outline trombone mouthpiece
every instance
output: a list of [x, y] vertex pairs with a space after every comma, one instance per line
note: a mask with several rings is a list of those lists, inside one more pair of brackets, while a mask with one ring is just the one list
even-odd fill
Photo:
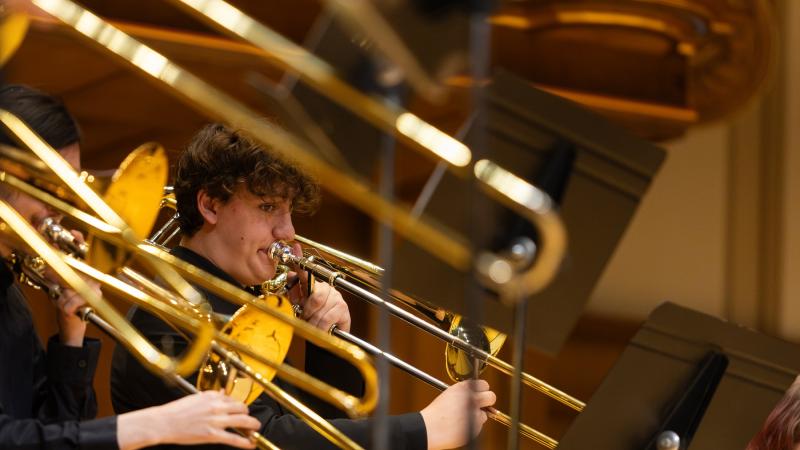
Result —
[[79, 258], [84, 259], [88, 251], [88, 245], [77, 240], [74, 235], [67, 230], [52, 218], [49, 217], [44, 219], [40, 227], [40, 233], [44, 235], [51, 243], [63, 251]]
[[286, 243], [282, 241], [276, 241], [271, 244], [268, 250], [268, 256], [272, 259], [277, 262], [283, 263], [287, 263], [291, 262], [291, 257], [293, 256], [291, 247]]

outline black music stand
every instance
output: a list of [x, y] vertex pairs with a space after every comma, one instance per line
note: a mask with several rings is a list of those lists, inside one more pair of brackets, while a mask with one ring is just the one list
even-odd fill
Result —
[[800, 371], [800, 350], [797, 346], [677, 305], [666, 303], [656, 309], [633, 338], [620, 358], [559, 443], [558, 450], [612, 449], [617, 450], [657, 450], [656, 439], [670, 430], [681, 438], [680, 450], [743, 450], [761, 427], [770, 412]]
[[[665, 156], [665, 152], [576, 104], [532, 87], [526, 82], [508, 73], [498, 72], [485, 92], [486, 108], [484, 117], [476, 121], [484, 127], [487, 141], [485, 157], [493, 160], [546, 191], [560, 203], [562, 216], [567, 228], [569, 243], [568, 255], [561, 272], [549, 287], [528, 299], [526, 344], [551, 354], [557, 353], [574, 325], [641, 199]], [[502, 251], [517, 236], [527, 236], [536, 241], [535, 231], [523, 221], [481, 194], [471, 198], [465, 180], [445, 172], [425, 212], [449, 227], [473, 238], [477, 247]], [[396, 288], [435, 302], [448, 309], [463, 312], [470, 274], [458, 273], [409, 243], [403, 243], [396, 250], [396, 261], [415, 261], [415, 264], [395, 264]], [[487, 302], [484, 307], [486, 324], [501, 330], [509, 330], [513, 321], [513, 310], [496, 302]], [[482, 222], [477, 234], [469, 232], [476, 221]], [[478, 295], [488, 300], [494, 295], [482, 290]], [[469, 144], [473, 135], [472, 130], [466, 138]]]

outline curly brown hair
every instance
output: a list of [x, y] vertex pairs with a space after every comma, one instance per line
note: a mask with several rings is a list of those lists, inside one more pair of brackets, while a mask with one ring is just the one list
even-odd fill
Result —
[[239, 183], [243, 183], [252, 194], [261, 197], [274, 197], [290, 200], [293, 212], [312, 214], [319, 204], [320, 196], [318, 184], [295, 166], [278, 157], [269, 149], [257, 144], [244, 135], [222, 124], [209, 124], [195, 135], [177, 162], [174, 192], [176, 197], [179, 224], [184, 235], [192, 236], [202, 227], [204, 220], [197, 207], [197, 193], [204, 189], [211, 197], [227, 202], [231, 197]]

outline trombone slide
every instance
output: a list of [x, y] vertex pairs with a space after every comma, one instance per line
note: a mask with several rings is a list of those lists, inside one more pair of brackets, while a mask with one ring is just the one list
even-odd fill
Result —
[[[344, 340], [359, 346], [369, 353], [374, 356], [382, 356], [388, 360], [391, 364], [425, 382], [438, 390], [443, 391], [449, 387], [449, 385], [424, 371], [354, 335], [339, 329], [334, 325], [331, 330], [332, 334]], [[522, 435], [532, 440], [549, 449], [553, 449], [558, 445], [557, 441], [525, 424], [520, 423], [519, 428]], [[511, 426], [512, 422], [510, 416], [492, 407], [485, 409], [488, 417], [498, 422], [507, 426]]]
[[[340, 287], [346, 291], [378, 307], [387, 309], [390, 313], [406, 322], [431, 334], [456, 348], [464, 351], [477, 360], [484, 361], [488, 364], [509, 375], [513, 375], [513, 368], [510, 364], [454, 335], [433, 325], [395, 304], [385, 300], [373, 292], [346, 279], [342, 273], [332, 270], [311, 258], [297, 256], [292, 253], [290, 247], [284, 243], [274, 242], [270, 248], [270, 257], [285, 264], [293, 264], [313, 273], [333, 286]], [[585, 405], [583, 402], [525, 372], [523, 376], [523, 382], [534, 389], [564, 404], [577, 411], [581, 411]]]

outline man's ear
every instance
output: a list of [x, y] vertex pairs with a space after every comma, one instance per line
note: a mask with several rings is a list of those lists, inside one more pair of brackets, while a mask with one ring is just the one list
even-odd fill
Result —
[[203, 216], [205, 222], [213, 225], [217, 223], [217, 214], [218, 200], [212, 197], [204, 190], [200, 190], [197, 194], [197, 205], [199, 213]]

